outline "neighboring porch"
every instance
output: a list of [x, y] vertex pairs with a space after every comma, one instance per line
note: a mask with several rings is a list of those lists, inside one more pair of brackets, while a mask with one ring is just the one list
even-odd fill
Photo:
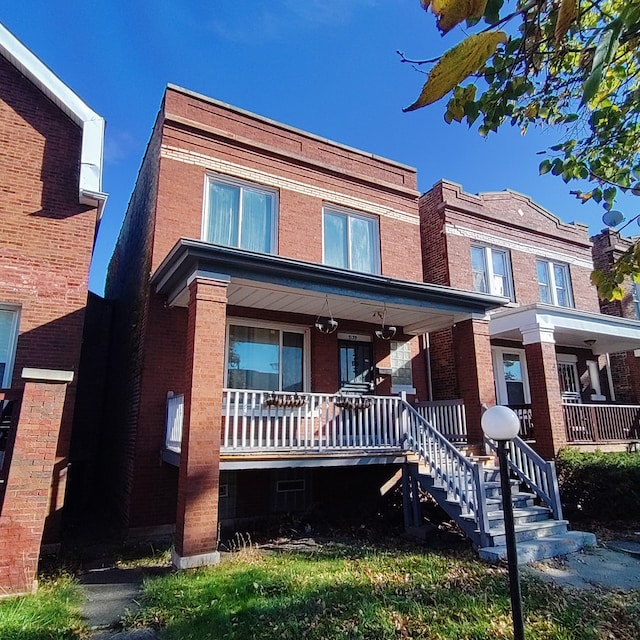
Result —
[[[535, 304], [524, 307], [500, 310], [492, 314], [489, 326], [492, 345], [493, 367], [498, 403], [512, 407], [521, 419], [523, 438], [535, 443], [534, 447], [546, 458], [553, 458], [559, 449], [566, 446], [584, 448], [619, 449], [632, 448], [639, 437], [639, 408], [636, 402], [617, 403], [616, 378], [611, 366], [611, 353], [632, 352], [640, 347], [640, 323], [616, 317], [542, 304]], [[635, 389], [634, 400], [638, 399], [640, 389]]]

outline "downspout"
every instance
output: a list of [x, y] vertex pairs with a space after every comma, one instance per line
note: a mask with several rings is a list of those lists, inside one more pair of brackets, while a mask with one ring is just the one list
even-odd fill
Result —
[[425, 355], [425, 364], [427, 376], [427, 390], [428, 396], [427, 401], [433, 401], [432, 374], [430, 351], [430, 337], [428, 333], [420, 335], [421, 345]]

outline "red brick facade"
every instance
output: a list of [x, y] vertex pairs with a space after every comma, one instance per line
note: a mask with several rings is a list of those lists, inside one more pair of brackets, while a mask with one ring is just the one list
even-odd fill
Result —
[[[101, 173], [102, 120], [4, 29], [0, 34], [0, 267], [0, 305], [18, 318], [15, 357], [8, 381], [12, 394], [24, 394], [16, 432], [11, 434], [0, 475], [8, 477], [1, 514], [5, 555], [13, 563], [11, 585], [1, 584], [0, 589], [30, 591], [41, 542], [58, 543], [65, 498], [76, 387], [88, 290], [88, 276], [99, 209], [107, 197], [99, 191], [99, 174], [88, 180], [82, 164], [88, 159], [83, 145], [85, 117], [95, 117], [91, 142], [95, 144], [94, 172]], [[21, 374], [25, 368], [69, 373], [74, 380], [69, 384], [41, 385], [24, 382]]]
[[[442, 180], [420, 198], [423, 268], [424, 280], [473, 291], [472, 246], [491, 252], [497, 250], [507, 259], [512, 310], [534, 308], [541, 302], [536, 261], [562, 265], [569, 277], [572, 307], [591, 313], [599, 312], [597, 293], [590, 281], [591, 264], [591, 246], [585, 225], [564, 223], [523, 195], [509, 191], [474, 195], [465, 193], [459, 185]], [[438, 399], [467, 396], [467, 386], [473, 398], [467, 406], [469, 435], [480, 439], [479, 418], [471, 408], [478, 404], [474, 396], [479, 393], [495, 403], [493, 368], [502, 376], [502, 353], [514, 353], [528, 368], [528, 394], [535, 415], [536, 443], [543, 455], [553, 457], [564, 441], [561, 399], [555, 354], [560, 352], [575, 360], [579, 380], [588, 379], [588, 361], [598, 360], [578, 336], [569, 343], [552, 343], [522, 345], [523, 332], [532, 328], [516, 324], [510, 334], [491, 333], [491, 324], [484, 340], [491, 334], [491, 345], [497, 349], [493, 364], [490, 349], [486, 348], [475, 363], [474, 340], [480, 337], [478, 324], [469, 335], [470, 324], [433, 334], [430, 341], [434, 397]], [[607, 389], [606, 372], [601, 369], [601, 389]], [[584, 401], [591, 401], [590, 388], [581, 390]], [[489, 272], [486, 266], [487, 289], [491, 286]], [[500, 310], [494, 313], [496, 318], [506, 312]], [[485, 253], [485, 260], [491, 260], [492, 253]], [[456, 355], [455, 362], [451, 357], [452, 350]], [[501, 291], [484, 290], [495, 294]]]
[[[178, 512], [177, 554], [192, 557], [212, 549], [217, 531], [192, 526], [193, 507], [186, 495], [182, 468], [179, 482], [174, 466], [157, 463], [163, 445], [166, 398], [169, 392], [188, 395], [191, 375], [194, 392], [201, 388], [188, 361], [193, 348], [188, 338], [191, 319], [187, 308], [170, 305], [149, 286], [149, 275], [156, 271], [180, 238], [201, 239], [203, 231], [204, 195], [208, 176], [229, 177], [273, 190], [277, 195], [277, 256], [321, 264], [323, 240], [322, 213], [325, 204], [359, 212], [377, 222], [381, 273], [388, 277], [422, 282], [422, 272], [415, 170], [354, 150], [170, 86], [167, 91], [109, 269], [106, 292], [113, 305], [114, 321], [109, 394], [122, 400], [108, 409], [111, 439], [104, 459], [112, 461], [112, 504], [120, 514], [124, 531], [173, 524]], [[311, 391], [335, 393], [339, 387], [337, 335], [310, 331], [308, 338]], [[316, 315], [284, 314], [263, 309], [228, 305], [222, 317], [218, 358], [224, 358], [226, 321], [235, 318], [312, 328]], [[420, 399], [427, 399], [427, 371], [419, 337], [398, 335], [396, 339], [410, 342], [414, 386]], [[370, 338], [379, 320], [371, 309], [370, 323], [341, 320], [339, 331]], [[376, 367], [390, 367], [390, 343], [374, 339], [373, 352]], [[391, 393], [390, 376], [377, 377], [376, 393]], [[223, 376], [224, 359], [216, 364], [216, 375]], [[222, 377], [211, 393], [222, 391]], [[210, 509], [211, 523], [216, 522], [216, 512]], [[185, 416], [193, 410], [187, 402]], [[190, 418], [199, 420], [199, 410]]]

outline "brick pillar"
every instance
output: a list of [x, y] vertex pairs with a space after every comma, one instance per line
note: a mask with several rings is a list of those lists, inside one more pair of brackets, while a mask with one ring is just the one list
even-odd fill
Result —
[[535, 438], [535, 448], [542, 457], [548, 460], [555, 458], [556, 453], [566, 444], [566, 438], [562, 408], [562, 404], [553, 331], [542, 328], [536, 326], [527, 330], [522, 330], [526, 356], [531, 398], [532, 413]]
[[453, 341], [458, 384], [458, 394], [464, 401], [467, 420], [468, 443], [478, 443], [483, 441], [483, 434], [480, 423], [482, 411], [482, 405], [492, 406], [496, 404], [495, 386], [494, 382], [490, 340], [487, 320], [470, 319], [456, 324], [453, 330]]
[[179, 476], [175, 550], [172, 559], [175, 567], [184, 568], [218, 563], [219, 559], [217, 548], [220, 441], [222, 397], [225, 352], [226, 291], [228, 282], [196, 277], [189, 284], [188, 334], [186, 359], [187, 383]]
[[0, 538], [2, 545], [0, 556], [0, 594], [29, 593], [37, 588], [36, 574], [45, 520], [49, 513], [52, 496], [52, 484], [58, 441], [67, 386], [73, 379], [73, 372], [35, 369], [23, 369], [25, 384], [6, 484], [4, 500], [0, 517]]

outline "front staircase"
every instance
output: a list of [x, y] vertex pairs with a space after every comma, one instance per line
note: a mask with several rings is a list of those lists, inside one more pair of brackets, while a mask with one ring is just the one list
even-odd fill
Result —
[[[403, 403], [402, 416], [404, 431], [407, 436], [406, 445], [413, 454], [413, 460], [408, 462], [408, 480], [405, 485], [407, 503], [413, 503], [413, 508], [406, 511], [415, 520], [409, 526], [419, 527], [418, 498], [418, 486], [428, 492], [471, 540], [482, 558], [491, 562], [506, 558], [505, 536], [499, 471], [493, 464], [493, 456], [466, 455], [453, 445], [408, 403]], [[518, 557], [519, 563], [527, 563], [576, 551], [596, 544], [595, 535], [588, 533], [568, 530], [568, 522], [563, 518], [554, 463], [544, 460], [519, 437], [508, 446], [508, 457], [512, 487], [511, 498], [513, 505]], [[495, 444], [489, 441], [487, 445], [495, 451]]]

